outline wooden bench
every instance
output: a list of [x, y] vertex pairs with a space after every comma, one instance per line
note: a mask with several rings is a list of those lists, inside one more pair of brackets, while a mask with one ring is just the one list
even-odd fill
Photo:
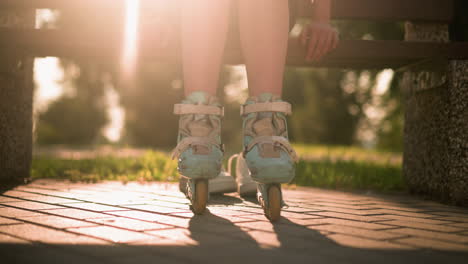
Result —
[[[463, 204], [468, 204], [467, 139], [468, 130], [466, 117], [468, 97], [466, 77], [468, 73], [468, 42], [434, 41], [437, 34], [448, 34], [448, 25], [454, 21], [458, 5], [466, 5], [460, 0], [332, 0], [332, 19], [345, 19], [381, 21], [407, 21], [407, 40], [342, 40], [338, 48], [317, 64], [304, 61], [304, 51], [295, 40], [291, 40], [287, 65], [305, 67], [386, 68], [399, 68], [410, 65], [418, 65], [414, 67], [407, 67], [406, 82], [403, 86], [405, 91], [406, 118], [404, 171], [411, 190]], [[32, 64], [30, 58], [44, 56], [75, 57], [119, 57], [122, 49], [122, 31], [94, 32], [90, 30], [55, 30], [34, 29], [34, 9], [73, 9], [76, 13], [89, 8], [106, 10], [123, 11], [125, 7], [124, 1], [108, 0], [0, 0], [0, 19], [10, 14], [17, 14], [19, 27], [15, 25], [0, 25], [0, 56], [7, 59], [0, 60], [0, 137], [2, 141], [0, 147], [0, 181], [28, 178], [31, 155]], [[139, 58], [178, 61], [180, 44], [175, 41], [162, 50], [154, 50], [158, 41], [148, 29], [142, 28]], [[235, 64], [243, 63], [242, 54], [238, 44], [234, 43], [226, 49], [226, 63]], [[312, 7], [309, 0], [297, 0], [292, 4], [299, 17], [308, 17]], [[141, 0], [142, 9], [147, 11], [155, 8], [155, 1]], [[432, 110], [430, 102], [435, 101], [440, 109]], [[427, 83], [427, 76], [440, 81]], [[430, 147], [435, 141], [438, 147]], [[18, 111], [18, 104], [23, 106]]]

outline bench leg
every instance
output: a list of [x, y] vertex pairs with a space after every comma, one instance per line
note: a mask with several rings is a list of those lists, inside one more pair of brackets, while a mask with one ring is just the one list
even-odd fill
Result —
[[[438, 61], [417, 66], [410, 72], [405, 73], [404, 83], [405, 97], [405, 119], [404, 142], [405, 148], [403, 164], [403, 169], [408, 186], [413, 193], [423, 194], [432, 198], [461, 205], [468, 205], [468, 61]], [[406, 27], [406, 39], [412, 41], [448, 41], [448, 27], [444, 25], [428, 24], [416, 24], [408, 23]]]
[[[0, 188], [10, 184], [21, 183], [29, 178], [32, 156], [32, 116], [33, 94], [33, 59], [21, 55], [19, 51], [15, 52], [9, 51], [5, 54], [0, 51], [1, 58], [0, 63]], [[19, 12], [5, 11], [0, 11], [0, 22], [2, 27], [30, 27], [34, 26], [34, 19], [35, 15], [33, 11], [23, 11]]]

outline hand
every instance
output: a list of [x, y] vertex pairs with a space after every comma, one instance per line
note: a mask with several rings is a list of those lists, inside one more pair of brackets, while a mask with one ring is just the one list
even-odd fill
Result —
[[312, 22], [311, 24], [307, 25], [301, 34], [300, 38], [301, 44], [307, 48], [306, 61], [311, 62], [315, 62], [320, 60], [329, 52], [337, 47], [339, 41], [338, 32], [332, 27], [328, 23], [324, 23]]

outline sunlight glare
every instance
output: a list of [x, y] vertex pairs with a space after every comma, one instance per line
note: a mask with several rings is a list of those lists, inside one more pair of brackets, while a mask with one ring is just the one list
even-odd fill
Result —
[[125, 24], [124, 41], [122, 63], [122, 67], [124, 76], [127, 77], [132, 78], [135, 72], [137, 63], [138, 43], [139, 36], [138, 35], [140, 0], [125, 0], [126, 7], [125, 8]]
[[63, 86], [60, 82], [64, 79], [64, 72], [59, 59], [55, 57], [47, 57], [45, 58], [36, 58], [34, 65], [34, 79], [36, 90], [34, 95], [35, 99], [34, 98], [35, 105], [34, 103], [35, 112], [45, 110], [50, 103], [60, 97], [63, 93]]

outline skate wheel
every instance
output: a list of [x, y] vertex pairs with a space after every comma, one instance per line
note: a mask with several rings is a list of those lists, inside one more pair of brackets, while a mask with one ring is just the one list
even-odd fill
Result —
[[192, 196], [192, 209], [194, 213], [198, 215], [203, 214], [206, 208], [207, 203], [208, 199], [208, 181], [206, 180], [197, 180], [195, 183], [195, 194], [193, 198]]
[[266, 208], [265, 212], [268, 219], [272, 222], [278, 221], [281, 215], [281, 193], [280, 186], [274, 185], [268, 189], [268, 205]]

